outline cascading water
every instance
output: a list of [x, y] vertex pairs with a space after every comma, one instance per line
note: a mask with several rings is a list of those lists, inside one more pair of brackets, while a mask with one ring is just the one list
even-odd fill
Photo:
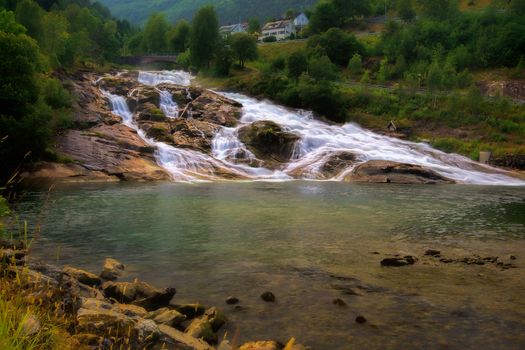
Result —
[[[298, 174], [305, 179], [325, 179], [320, 171], [323, 165], [335, 155], [345, 152], [355, 154], [359, 163], [371, 160], [386, 160], [423, 166], [460, 183], [499, 185], [525, 185], [525, 182], [509, 176], [503, 171], [472, 161], [465, 157], [436, 150], [426, 144], [409, 142], [377, 134], [350, 123], [341, 126], [329, 125], [313, 118], [310, 112], [289, 110], [266, 101], [260, 101], [240, 94], [230, 93], [221, 94], [243, 104], [243, 115], [237, 128], [221, 128], [213, 138], [211, 156], [192, 150], [175, 148], [166, 144], [148, 139], [133, 121], [133, 117], [123, 97], [107, 94], [113, 105], [113, 112], [122, 117], [124, 124], [136, 129], [148, 143], [157, 147], [157, 162], [172, 174], [174, 180], [185, 181], [214, 180], [223, 178], [220, 173], [227, 173], [239, 179], [262, 180], [285, 180], [292, 179], [291, 174]], [[290, 163], [281, 172], [263, 168], [255, 157], [237, 137], [240, 128], [250, 123], [263, 120], [272, 121], [278, 124], [285, 130], [300, 136]], [[167, 83], [188, 86], [191, 82], [191, 77], [187, 72], [173, 71], [162, 72], [140, 72], [138, 79], [140, 83], [153, 86]], [[159, 92], [161, 100], [161, 108], [167, 117], [175, 119], [178, 115], [178, 107], [173, 101], [169, 92], [161, 89]], [[350, 166], [330, 180], [342, 180], [354, 167]]]

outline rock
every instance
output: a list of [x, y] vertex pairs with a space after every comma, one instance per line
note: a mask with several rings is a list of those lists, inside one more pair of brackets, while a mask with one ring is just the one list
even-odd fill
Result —
[[441, 253], [439, 250], [432, 249], [428, 249], [427, 251], [426, 249], [425, 255], [428, 256], [439, 257]]
[[[232, 127], [236, 126], [241, 116], [241, 109], [242, 105], [237, 102], [208, 90], [203, 90], [199, 96], [191, 102], [191, 115], [193, 119], [227, 127]], [[188, 117], [185, 115], [180, 117]]]
[[102, 279], [110, 281], [116, 280], [117, 278], [121, 276], [125, 268], [123, 264], [116, 260], [111, 258], [106, 258], [104, 263], [103, 270], [100, 275]]
[[14, 264], [18, 266], [22, 265], [26, 262], [22, 259], [24, 259], [27, 253], [27, 251], [20, 250], [4, 249], [0, 249], [0, 264]]
[[201, 317], [203, 318], [194, 319], [188, 327], [186, 328], [185, 333], [195, 338], [204, 340], [208, 343], [212, 344], [216, 344], [218, 340], [217, 334], [215, 333], [211, 324], [205, 317]]
[[163, 324], [169, 326], [178, 326], [186, 320], [186, 316], [179, 312], [165, 307], [148, 313], [146, 317], [154, 321], [159, 324]]
[[[132, 92], [128, 98], [127, 103], [131, 111], [136, 111], [145, 105], [152, 105], [158, 108], [160, 105], [160, 96], [158, 91], [156, 87], [150, 86], [141, 85], [141, 86], [133, 88]], [[117, 95], [124, 96], [128, 95], [128, 93], [123, 94], [119, 94]]]
[[338, 298], [333, 300], [333, 304], [339, 306], [343, 307], [347, 306], [346, 302], [343, 300]]
[[227, 319], [223, 312], [222, 312], [215, 307], [212, 307], [205, 311], [203, 318], [207, 319], [210, 323], [214, 331], [218, 331], [227, 321]]
[[99, 286], [102, 282], [102, 280], [96, 275], [90, 272], [83, 270], [74, 268], [70, 266], [65, 266], [63, 270], [66, 274], [84, 284], [90, 286]]
[[215, 350], [211, 346], [202, 340], [195, 338], [188, 334], [182, 332], [174, 328], [164, 325], [159, 325], [159, 329], [161, 333], [161, 338], [168, 346], [171, 345], [174, 347], [168, 347], [168, 349], [195, 350]]
[[255, 342], [249, 342], [242, 345], [239, 349], [240, 350], [279, 350], [282, 348], [281, 347], [277, 342], [273, 341], [259, 341]]
[[117, 332], [117, 329], [122, 334], [131, 333], [135, 325], [135, 321], [131, 318], [123, 314], [110, 309], [101, 308], [99, 309], [89, 309], [81, 308], [77, 314], [77, 331], [81, 333], [89, 333], [104, 336], [116, 335], [111, 332]]
[[261, 299], [266, 302], [275, 302], [276, 299], [274, 294], [271, 292], [268, 291], [261, 294]]
[[27, 245], [24, 241], [20, 240], [5, 240], [0, 238], [0, 249], [8, 249], [18, 251], [24, 251], [28, 249]]
[[517, 260], [517, 257], [513, 255], [510, 255], [509, 258], [511, 260]]
[[120, 304], [118, 303], [113, 305], [121, 312], [128, 316], [133, 317], [137, 317], [146, 318], [148, 312], [143, 308], [142, 307], [130, 304]]
[[89, 346], [103, 348], [102, 344], [103, 344], [105, 339], [95, 334], [83, 333], [78, 333], [80, 334], [75, 334], [71, 337], [76, 340], [80, 343], [80, 344]]
[[392, 267], [398, 267], [412, 265], [416, 262], [414, 258], [410, 256], [405, 256], [407, 257], [399, 258], [401, 257], [393, 258], [386, 258], [381, 261], [381, 265], [383, 266]]
[[411, 184], [448, 184], [455, 182], [440, 175], [432, 170], [417, 165], [407, 164], [389, 161], [376, 160], [372, 160], [359, 165], [349, 175], [345, 177], [345, 181], [350, 182], [386, 183]]
[[441, 261], [440, 262], [446, 263], [446, 264], [455, 262], [455, 260], [453, 259], [447, 258], [443, 258], [439, 260]]
[[293, 153], [296, 142], [301, 138], [293, 133], [284, 131], [279, 125], [271, 121], [258, 121], [243, 127], [239, 131], [239, 138], [246, 146], [257, 158], [265, 161], [266, 166], [275, 168], [281, 164], [289, 161]]
[[176, 147], [187, 148], [210, 154], [212, 141], [216, 133], [221, 129], [219, 125], [210, 123], [205, 121], [197, 120], [178, 119], [171, 123], [172, 132], [171, 139], [167, 142]]
[[231, 296], [226, 299], [226, 304], [233, 305], [237, 304], [238, 302], [239, 304], [239, 299], [235, 297]]
[[338, 175], [343, 171], [354, 164], [356, 160], [356, 155], [352, 153], [348, 152], [340, 152], [331, 156], [326, 163], [322, 166], [320, 170], [323, 174], [325, 179], [329, 179], [334, 177]]
[[360, 315], [361, 316], [357, 316], [355, 320], [357, 322], [355, 323], [363, 324], [367, 322], [367, 321], [365, 317]]
[[156, 323], [152, 320], [145, 319], [139, 318], [136, 323], [134, 328], [138, 334], [138, 338], [143, 342], [150, 342], [156, 340], [160, 335], [160, 331]]
[[201, 316], [202, 315], [206, 312], [206, 308], [203, 306], [199, 304], [186, 304], [182, 305], [172, 305], [173, 308], [179, 312], [184, 315], [189, 319], [191, 319], [197, 316]]
[[144, 282], [136, 280], [133, 282], [107, 282], [102, 285], [103, 292], [107, 298], [112, 298], [121, 303], [137, 305], [146, 309], [147, 310], [153, 310], [167, 306], [177, 291], [173, 288], [167, 288], [163, 290], [157, 289]]

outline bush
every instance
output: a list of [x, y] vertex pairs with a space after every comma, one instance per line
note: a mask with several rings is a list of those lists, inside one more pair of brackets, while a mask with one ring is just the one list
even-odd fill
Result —
[[265, 43], [270, 43], [278, 41], [276, 40], [278, 39], [274, 36], [270, 36], [263, 38], [262, 42], [263, 41]]
[[337, 80], [339, 74], [339, 70], [330, 60], [327, 56], [321, 56], [319, 57], [315, 56], [310, 59], [308, 65], [308, 74], [317, 81], [325, 80], [330, 81]]
[[362, 66], [362, 58], [360, 54], [356, 53], [355, 53], [350, 60], [348, 65], [348, 69], [351, 74], [356, 75], [360, 75], [362, 72], [363, 67]]
[[71, 107], [72, 99], [71, 94], [64, 88], [59, 80], [53, 78], [49, 78], [44, 80], [42, 88], [44, 101], [50, 106], [55, 109], [63, 108], [67, 108]]

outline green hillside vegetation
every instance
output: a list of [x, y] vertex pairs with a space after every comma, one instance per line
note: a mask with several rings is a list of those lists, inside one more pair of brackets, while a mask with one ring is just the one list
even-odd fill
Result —
[[131, 26], [126, 22], [112, 19], [108, 10], [97, 3], [92, 4], [87, 0], [55, 1], [40, 1], [24, 0], [18, 1], [2, 0], [0, 5], [0, 103], [3, 107], [0, 111], [0, 157], [2, 164], [0, 171], [0, 178], [6, 178], [12, 175], [19, 167], [28, 162], [42, 159], [60, 161], [60, 157], [53, 152], [51, 140], [53, 136], [71, 125], [72, 104], [74, 97], [57, 77], [62, 70], [83, 67], [94, 68], [118, 57], [125, 37], [131, 32]]
[[113, 14], [120, 18], [124, 18], [134, 23], [144, 23], [150, 15], [155, 12], [164, 12], [169, 20], [173, 22], [183, 19], [191, 20], [199, 8], [208, 4], [213, 4], [216, 9], [220, 19], [221, 24], [237, 23], [240, 20], [244, 21], [254, 16], [259, 18], [259, 20], [264, 21], [270, 18], [279, 18], [290, 8], [297, 10], [303, 8], [307, 8], [315, 4], [318, 0], [267, 0], [263, 1], [257, 0], [179, 0], [175, 1], [171, 0], [158, 0], [154, 1], [134, 0], [102, 0], [101, 2], [110, 8]]

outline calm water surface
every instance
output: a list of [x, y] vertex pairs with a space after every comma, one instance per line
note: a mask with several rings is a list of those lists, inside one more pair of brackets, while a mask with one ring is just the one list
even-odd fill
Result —
[[[318, 350], [345, 349], [467, 349], [525, 349], [525, 188], [466, 186], [420, 186], [364, 185], [323, 182], [253, 183], [172, 184], [105, 184], [61, 185], [49, 192], [37, 189], [29, 191], [17, 206], [18, 219], [41, 224], [41, 233], [35, 244], [35, 255], [50, 262], [70, 264], [98, 272], [105, 257], [115, 257], [128, 266], [126, 279], [137, 277], [159, 286], [176, 286], [175, 303], [197, 302], [222, 307], [231, 320], [229, 330], [239, 327], [243, 340], [274, 339], [284, 342], [292, 336]], [[422, 256], [427, 248], [439, 248], [446, 257], [459, 258], [473, 254], [499, 256], [502, 260], [516, 254], [518, 268], [502, 271], [492, 265], [443, 264]], [[416, 265], [403, 268], [381, 268], [379, 262], [385, 255], [413, 254], [421, 258]], [[265, 304], [258, 296], [267, 289], [276, 294], [277, 304]], [[237, 296], [243, 309], [239, 311], [223, 302], [230, 295]], [[357, 315], [364, 315], [369, 322], [361, 326], [353, 321]], [[344, 299], [348, 307], [332, 305], [335, 298]]]

